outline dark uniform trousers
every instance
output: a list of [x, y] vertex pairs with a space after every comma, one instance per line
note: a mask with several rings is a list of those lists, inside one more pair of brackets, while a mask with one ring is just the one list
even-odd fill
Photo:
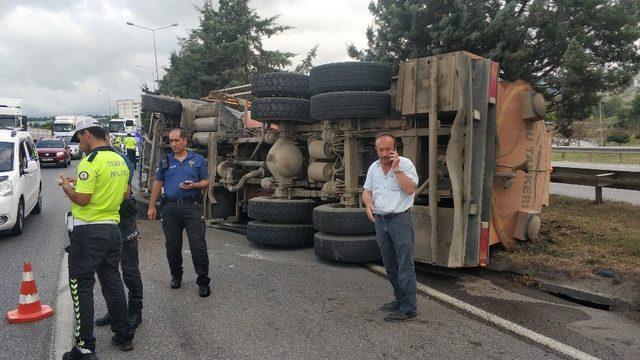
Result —
[[123, 280], [128, 290], [128, 297], [129, 311], [132, 312], [142, 309], [143, 291], [143, 286], [139, 268], [138, 233], [136, 219], [135, 200], [132, 198], [128, 198], [121, 204], [119, 212], [120, 218], [120, 222], [118, 225], [123, 237], [123, 241], [121, 259], [121, 264]]
[[181, 280], [183, 271], [182, 264], [182, 234], [184, 229], [186, 229], [190, 250], [195, 271], [197, 275], [197, 284], [210, 284], [210, 278], [208, 277], [209, 261], [205, 236], [206, 228], [202, 214], [202, 206], [200, 202], [196, 201], [170, 201], [164, 203], [162, 210], [162, 226], [166, 241], [166, 247], [167, 257], [172, 277]]
[[97, 274], [111, 319], [111, 329], [117, 335], [125, 337], [129, 335], [128, 313], [122, 280], [119, 270], [122, 242], [121, 232], [115, 224], [92, 224], [76, 226], [70, 234], [70, 244], [67, 250], [69, 254], [69, 281], [72, 297], [76, 322], [75, 335], [76, 343], [79, 347], [95, 352], [94, 321], [94, 303], [93, 292], [95, 281], [94, 275]]
[[136, 150], [134, 149], [126, 149], [126, 153], [128, 158], [133, 165], [134, 169], [138, 168], [137, 167], [136, 154]]

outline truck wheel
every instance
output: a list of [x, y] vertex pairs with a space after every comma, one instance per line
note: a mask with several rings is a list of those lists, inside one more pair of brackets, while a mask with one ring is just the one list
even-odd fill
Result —
[[319, 232], [314, 235], [314, 252], [319, 258], [332, 261], [357, 263], [358, 262], [371, 262], [380, 260], [381, 256], [375, 235], [336, 235]]
[[148, 94], [142, 94], [142, 109], [151, 112], [157, 112], [169, 115], [177, 116], [181, 116], [182, 110], [182, 106], [181, 102], [177, 99], [165, 96]]
[[312, 94], [317, 94], [340, 91], [383, 91], [391, 88], [391, 68], [384, 64], [368, 62], [343, 62], [320, 65], [310, 70], [309, 89]]
[[248, 216], [253, 219], [264, 222], [279, 224], [286, 223], [290, 224], [307, 223], [311, 223], [313, 218], [313, 209], [317, 206], [317, 202], [312, 199], [282, 199], [266, 197], [255, 197], [249, 200], [247, 211]]
[[346, 91], [321, 94], [312, 96], [310, 102], [310, 111], [311, 117], [317, 120], [326, 120], [356, 118], [364, 119], [371, 118], [382, 118], [386, 117], [390, 114], [391, 98], [389, 94], [379, 92], [367, 91]]
[[312, 123], [317, 122], [309, 117], [309, 101], [305, 99], [287, 98], [273, 98], [262, 98], [254, 100], [251, 107], [251, 115], [253, 119], [261, 121], [276, 121], [280, 120], [297, 122], [302, 123]]
[[261, 245], [289, 247], [295, 247], [312, 246], [314, 242], [314, 235], [315, 231], [312, 224], [275, 224], [258, 221], [250, 221], [247, 225], [247, 238], [250, 242]]
[[271, 72], [273, 73], [258, 74], [254, 75], [251, 80], [251, 92], [253, 96], [260, 97], [276, 97], [303, 98], [308, 99], [309, 95], [308, 91], [309, 83], [309, 77], [310, 76], [287, 72]]
[[313, 210], [313, 223], [316, 230], [323, 233], [345, 235], [352, 235], [375, 234], [375, 224], [370, 221], [367, 216], [364, 208], [350, 208], [340, 207], [340, 204], [334, 203], [317, 206]]

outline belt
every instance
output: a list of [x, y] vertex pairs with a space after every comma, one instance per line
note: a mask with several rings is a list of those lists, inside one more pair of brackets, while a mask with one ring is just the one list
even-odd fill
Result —
[[116, 221], [112, 220], [97, 221], [87, 222], [77, 219], [74, 218], [73, 221], [73, 225], [76, 226], [91, 225], [104, 224], [117, 225]]
[[165, 197], [164, 200], [168, 203], [174, 202], [179, 204], [181, 203], [202, 202], [202, 196], [200, 195], [191, 195], [193, 196], [189, 196], [181, 198], [174, 199]]
[[397, 216], [400, 215], [404, 214], [410, 211], [410, 208], [406, 210], [398, 213], [380, 214], [376, 214], [376, 217], [384, 221], [392, 219]]

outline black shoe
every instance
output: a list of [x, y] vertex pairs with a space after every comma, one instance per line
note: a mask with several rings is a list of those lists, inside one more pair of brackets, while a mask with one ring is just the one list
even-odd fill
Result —
[[132, 335], [128, 336], [125, 336], [113, 335], [111, 339], [112, 344], [116, 345], [122, 351], [129, 351], [133, 349], [133, 346], [132, 341], [133, 337]]
[[141, 310], [130, 310], [129, 313], [129, 319], [130, 327], [134, 332], [142, 322], [142, 319]]
[[103, 326], [110, 325], [110, 314], [108, 311], [104, 316], [95, 320], [96, 327], [97, 326]]
[[384, 317], [384, 320], [394, 322], [402, 322], [406, 321], [415, 320], [417, 317], [417, 312], [409, 313], [402, 312], [398, 310], [391, 313]]
[[200, 284], [199, 287], [199, 296], [202, 297], [208, 297], [211, 293], [210, 286], [207, 284]]
[[170, 283], [170, 287], [173, 289], [177, 289], [181, 287], [181, 279], [175, 278], [172, 277], [172, 279]]
[[84, 354], [75, 346], [74, 346], [71, 351], [64, 353], [62, 359], [65, 360], [95, 360], [97, 359], [94, 353], [90, 353]]
[[391, 312], [398, 311], [400, 306], [398, 301], [395, 300], [387, 303], [386, 303], [379, 307], [379, 311], [380, 310], [387, 312]]

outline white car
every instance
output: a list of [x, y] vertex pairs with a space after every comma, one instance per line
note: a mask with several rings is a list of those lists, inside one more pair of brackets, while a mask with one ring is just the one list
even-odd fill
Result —
[[15, 235], [21, 234], [24, 226], [24, 219], [27, 214], [39, 214], [42, 210], [42, 192], [41, 175], [37, 152], [33, 139], [28, 132], [16, 130], [0, 130], [0, 231], [9, 230]]
[[71, 158], [74, 159], [81, 159], [83, 154], [78, 142], [72, 142], [71, 140], [71, 136], [65, 136], [63, 137], [62, 137], [70, 148], [71, 152]]

